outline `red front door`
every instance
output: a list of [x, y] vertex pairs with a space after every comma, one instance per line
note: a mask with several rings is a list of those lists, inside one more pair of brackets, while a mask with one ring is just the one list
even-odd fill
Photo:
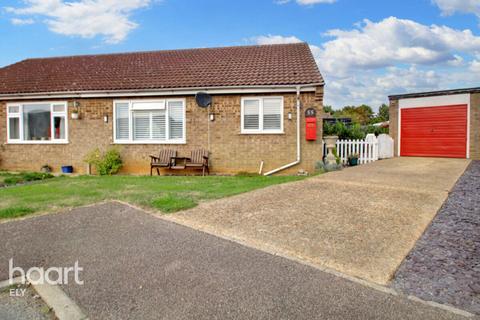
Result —
[[400, 152], [401, 156], [439, 157], [460, 158], [466, 158], [467, 154], [467, 105], [454, 105], [450, 106], [425, 107], [401, 109]]

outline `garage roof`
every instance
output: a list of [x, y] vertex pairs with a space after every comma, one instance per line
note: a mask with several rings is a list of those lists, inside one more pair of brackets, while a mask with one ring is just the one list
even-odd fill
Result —
[[450, 90], [434, 91], [428, 92], [414, 93], [404, 94], [394, 95], [390, 95], [389, 98], [391, 100], [396, 100], [412, 98], [425, 97], [435, 96], [450, 95], [460, 94], [471, 93], [480, 93], [480, 86], [475, 88], [456, 89]]
[[0, 95], [42, 93], [137, 90], [203, 88], [257, 86], [318, 85], [324, 82], [309, 47], [306, 43], [248, 46], [175, 50], [113, 54], [28, 59], [0, 69]]

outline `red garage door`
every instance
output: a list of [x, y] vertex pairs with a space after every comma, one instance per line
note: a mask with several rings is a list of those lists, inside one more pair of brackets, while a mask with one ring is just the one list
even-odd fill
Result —
[[401, 149], [401, 156], [449, 157], [452, 158], [466, 158], [467, 130], [467, 105], [456, 105], [452, 106], [424, 107], [401, 109], [401, 135], [400, 139]]

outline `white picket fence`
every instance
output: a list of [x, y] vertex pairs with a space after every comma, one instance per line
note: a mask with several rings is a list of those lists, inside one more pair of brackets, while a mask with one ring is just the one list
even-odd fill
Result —
[[337, 150], [337, 154], [341, 160], [342, 164], [347, 164], [349, 155], [358, 154], [359, 158], [359, 164], [364, 164], [376, 161], [378, 160], [378, 143], [375, 138], [375, 141], [355, 140], [338, 140], [336, 146]]
[[[359, 164], [364, 164], [372, 162], [379, 160], [379, 139], [372, 135], [363, 140], [338, 140], [336, 144], [337, 155], [341, 160], [341, 164], [348, 164], [348, 156], [355, 154], [359, 155]], [[381, 148], [385, 148], [392, 149], [392, 155], [393, 157], [393, 142], [387, 141], [388, 146], [384, 143]], [[326, 154], [326, 148], [325, 143], [323, 143], [324, 149], [324, 154]], [[387, 136], [387, 139], [392, 139]], [[387, 156], [386, 158], [391, 157], [391, 156]], [[381, 141], [385, 141], [382, 138]]]

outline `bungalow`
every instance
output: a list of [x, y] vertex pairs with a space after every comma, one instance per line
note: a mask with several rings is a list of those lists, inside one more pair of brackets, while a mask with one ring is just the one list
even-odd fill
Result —
[[[172, 149], [187, 157], [192, 150], [200, 148], [209, 150], [211, 171], [219, 173], [258, 172], [263, 161], [263, 173], [294, 173], [301, 169], [313, 172], [316, 161], [322, 159], [321, 124], [324, 82], [307, 43], [292, 44], [195, 49], [28, 59], [0, 69], [0, 117], [5, 120], [0, 122], [0, 168], [11, 170], [38, 170], [44, 165], [48, 165], [55, 171], [60, 171], [61, 166], [71, 165], [78, 174], [86, 172], [85, 155], [95, 148], [105, 149], [118, 145], [124, 162], [123, 172], [145, 174], [149, 172], [149, 155], [157, 155], [161, 149]], [[199, 108], [195, 97], [201, 91], [213, 97], [209, 108]], [[310, 124], [318, 120], [319, 125], [306, 135], [306, 118]]]

